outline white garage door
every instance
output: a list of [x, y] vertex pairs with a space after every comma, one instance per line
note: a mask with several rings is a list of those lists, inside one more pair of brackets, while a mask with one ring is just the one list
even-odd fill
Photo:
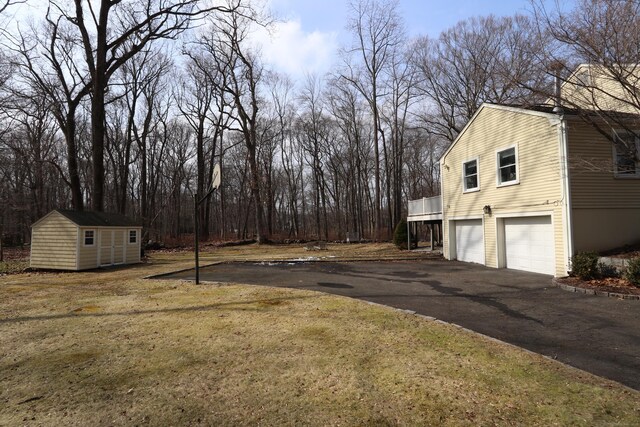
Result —
[[550, 216], [535, 217], [504, 218], [506, 262], [506, 268], [522, 270], [553, 275], [555, 271], [555, 263], [553, 230]]
[[455, 221], [456, 258], [461, 261], [485, 264], [484, 253], [484, 248], [482, 219], [477, 220], [467, 220]]

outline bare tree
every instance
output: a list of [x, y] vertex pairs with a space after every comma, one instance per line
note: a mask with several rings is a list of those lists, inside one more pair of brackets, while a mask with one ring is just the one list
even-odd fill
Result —
[[77, 130], [77, 114], [83, 100], [89, 92], [87, 78], [76, 65], [75, 51], [76, 47], [68, 22], [60, 18], [54, 19], [47, 13], [42, 28], [32, 27], [29, 31], [19, 32], [13, 41], [16, 65], [18, 75], [13, 77], [17, 80], [16, 92], [22, 92], [25, 87], [47, 99], [50, 104], [50, 109], [65, 139], [66, 144], [67, 182], [71, 190], [72, 204], [75, 210], [84, 210], [84, 200], [79, 165]]
[[[540, 31], [550, 35], [551, 41], [548, 45], [543, 59], [548, 66], [543, 70], [563, 83], [559, 101], [564, 107], [572, 109], [607, 138], [615, 142], [626, 152], [630, 161], [640, 161], [640, 157], [635, 146], [635, 140], [639, 138], [640, 111], [640, 3], [636, 0], [581, 0], [568, 12], [558, 7], [547, 9], [544, 3], [536, 0], [532, 2], [534, 9], [534, 15]], [[621, 130], [632, 138], [617, 138], [612, 129]], [[548, 91], [541, 93], [551, 99], [555, 99], [555, 93]]]
[[[380, 121], [380, 112], [381, 82], [384, 70], [389, 67], [393, 53], [401, 44], [403, 40], [403, 23], [397, 11], [398, 4], [396, 0], [358, 0], [350, 3], [351, 15], [348, 26], [355, 39], [354, 47], [348, 51], [349, 58], [346, 62], [347, 71], [341, 76], [355, 86], [368, 103], [372, 113], [373, 137], [373, 143], [375, 159], [374, 172], [375, 198], [374, 202], [376, 239], [380, 239], [382, 226], [381, 203], [381, 183], [379, 145]], [[353, 62], [353, 55], [358, 57], [358, 62]]]
[[228, 12], [232, 10], [224, 6], [202, 7], [197, 0], [166, 1], [150, 0], [102, 0], [98, 3], [80, 0], [74, 0], [73, 8], [53, 1], [50, 4], [60, 17], [70, 24], [73, 43], [77, 43], [84, 59], [86, 70], [80, 70], [84, 75], [85, 92], [91, 92], [91, 130], [93, 173], [93, 208], [101, 212], [104, 207], [104, 150], [105, 128], [105, 96], [112, 77], [117, 70], [151, 43], [160, 39], [173, 38], [188, 29], [193, 21], [212, 11]]
[[420, 38], [414, 47], [420, 89], [426, 100], [425, 110], [420, 119], [431, 132], [450, 141], [454, 139], [483, 102], [502, 103], [523, 105], [539, 103], [543, 98], [534, 95], [533, 88], [539, 88], [545, 81], [544, 76], [539, 73], [540, 54], [543, 44], [540, 37], [529, 17], [518, 15], [512, 17], [498, 18], [491, 16], [466, 20], [443, 32], [438, 39]]
[[4, 1], [0, 1], [0, 14], [4, 13], [10, 6], [17, 4], [25, 3], [27, 1], [25, 0], [2, 0]]
[[259, 243], [267, 241], [261, 183], [262, 177], [258, 159], [260, 118], [258, 114], [260, 107], [259, 87], [263, 78], [263, 67], [256, 52], [250, 48], [247, 39], [251, 25], [263, 21], [257, 11], [248, 6], [244, 6], [240, 0], [229, 0], [227, 10], [232, 12], [216, 14], [210, 22], [209, 31], [201, 36], [200, 41], [201, 47], [210, 55], [219, 72], [227, 78], [216, 83], [222, 85], [221, 90], [230, 97], [233, 111], [227, 111], [232, 117], [232, 127], [242, 135], [250, 171], [250, 186], [254, 203], [255, 215], [256, 238]]

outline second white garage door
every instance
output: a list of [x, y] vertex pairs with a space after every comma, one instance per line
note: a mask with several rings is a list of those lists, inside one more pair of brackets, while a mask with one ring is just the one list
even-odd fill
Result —
[[482, 220], [477, 220], [465, 220], [455, 221], [456, 258], [461, 261], [485, 264], [484, 251], [484, 244]]
[[542, 216], [538, 217], [504, 218], [505, 253], [506, 257], [506, 267], [509, 268], [553, 275], [555, 271], [555, 263], [553, 231], [551, 216]]

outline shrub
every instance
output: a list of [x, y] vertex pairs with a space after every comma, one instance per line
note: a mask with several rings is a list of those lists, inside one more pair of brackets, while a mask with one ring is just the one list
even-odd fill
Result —
[[620, 273], [616, 267], [612, 265], [602, 262], [598, 262], [598, 276], [604, 278], [612, 277], [615, 278], [620, 277]]
[[571, 274], [585, 280], [593, 279], [598, 276], [598, 264], [599, 256], [594, 252], [579, 252], [573, 256], [571, 260], [572, 270]]
[[408, 231], [407, 221], [403, 219], [399, 222], [395, 228], [394, 232], [393, 241], [394, 245], [400, 249], [407, 249]]
[[629, 260], [627, 268], [624, 277], [635, 286], [640, 288], [640, 257]]

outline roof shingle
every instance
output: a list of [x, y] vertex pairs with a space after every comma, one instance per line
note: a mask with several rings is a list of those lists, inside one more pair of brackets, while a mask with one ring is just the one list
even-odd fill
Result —
[[119, 214], [99, 212], [66, 210], [57, 209], [55, 210], [79, 226], [90, 226], [103, 227], [107, 226], [126, 227], [139, 227], [141, 224], [126, 216]]

